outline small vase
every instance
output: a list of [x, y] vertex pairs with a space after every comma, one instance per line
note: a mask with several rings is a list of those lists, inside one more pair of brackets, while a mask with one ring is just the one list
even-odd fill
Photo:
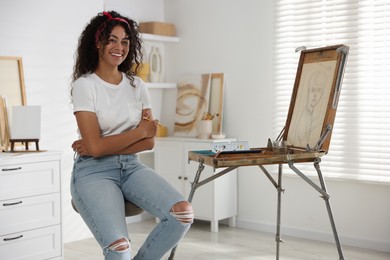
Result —
[[197, 132], [198, 136], [196, 136], [200, 139], [209, 139], [212, 132], [212, 120], [199, 120], [197, 126]]
[[151, 52], [149, 56], [150, 71], [150, 75], [149, 76], [150, 82], [157, 83], [155, 82], [160, 82], [161, 72], [162, 71], [161, 64], [161, 57], [160, 55], [157, 47], [152, 47]]

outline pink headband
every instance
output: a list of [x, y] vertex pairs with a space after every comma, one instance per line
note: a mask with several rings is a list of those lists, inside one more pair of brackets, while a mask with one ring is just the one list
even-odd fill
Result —
[[125, 19], [117, 17], [115, 18], [112, 17], [111, 14], [110, 14], [107, 12], [103, 12], [103, 16], [104, 15], [108, 18], [109, 22], [110, 20], [114, 20], [126, 23], [129, 28], [130, 28], [130, 26], [128, 22], [128, 21], [125, 20]]
[[[130, 28], [128, 21], [122, 18], [117, 17], [113, 18], [110, 13], [104, 11], [103, 14], [105, 16], [108, 18], [108, 21], [113, 20], [119, 21], [127, 24], [128, 28]], [[96, 43], [97, 43], [102, 32], [105, 29], [107, 21], [103, 23], [97, 31], [95, 35], [95, 39]]]

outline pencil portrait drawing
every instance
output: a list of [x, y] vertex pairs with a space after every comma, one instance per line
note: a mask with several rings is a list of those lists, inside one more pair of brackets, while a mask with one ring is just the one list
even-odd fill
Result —
[[292, 145], [299, 147], [305, 147], [308, 145], [313, 148], [320, 139], [323, 126], [323, 122], [327, 111], [327, 107], [332, 86], [333, 78], [336, 66], [336, 60], [331, 61], [325, 61], [321, 62], [304, 64], [303, 67], [294, 109], [293, 112], [287, 142]]

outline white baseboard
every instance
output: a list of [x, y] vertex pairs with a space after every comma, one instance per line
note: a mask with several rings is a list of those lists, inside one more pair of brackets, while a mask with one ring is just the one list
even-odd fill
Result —
[[[353, 237], [344, 236], [338, 232], [340, 241], [342, 246], [349, 246], [379, 251], [390, 253], [390, 241], [377, 241], [359, 238]], [[330, 233], [324, 233], [316, 231], [300, 229], [282, 226], [281, 229], [281, 236], [283, 239], [283, 235], [288, 236], [319, 241], [333, 243], [335, 242], [333, 235], [330, 228]], [[276, 225], [272, 224], [253, 222], [240, 219], [237, 219], [237, 227], [239, 228], [258, 231], [275, 234], [276, 230]]]

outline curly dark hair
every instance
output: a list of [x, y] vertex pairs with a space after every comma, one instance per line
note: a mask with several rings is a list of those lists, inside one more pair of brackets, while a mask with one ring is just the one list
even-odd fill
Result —
[[120, 25], [125, 29], [126, 34], [128, 34], [130, 42], [129, 52], [125, 60], [118, 67], [119, 71], [124, 72], [130, 80], [132, 86], [134, 83], [134, 77], [140, 68], [143, 56], [141, 51], [142, 45], [142, 41], [139, 34], [139, 27], [137, 23], [131, 19], [125, 17], [114, 11], [109, 11], [100, 13], [91, 19], [80, 36], [78, 42], [78, 47], [75, 56], [75, 63], [72, 76], [73, 82], [85, 74], [94, 72], [98, 66], [99, 56], [99, 51], [96, 43], [101, 42], [105, 47], [108, 43], [109, 36], [112, 30], [115, 26]]

